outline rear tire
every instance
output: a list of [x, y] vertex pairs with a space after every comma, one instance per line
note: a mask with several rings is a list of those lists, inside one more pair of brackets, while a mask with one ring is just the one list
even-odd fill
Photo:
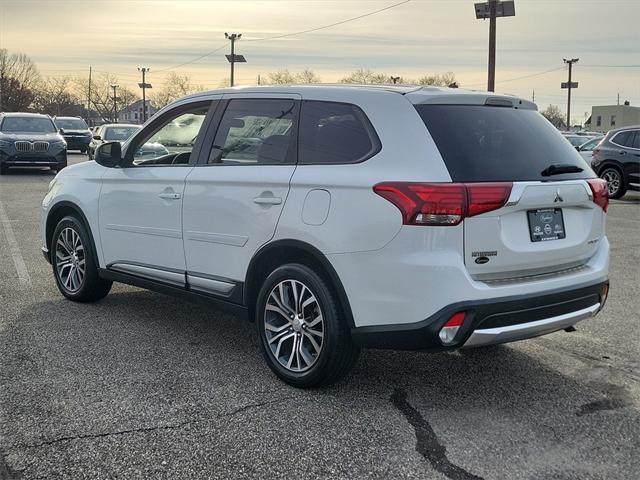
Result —
[[332, 384], [347, 375], [357, 360], [361, 349], [352, 342], [349, 328], [338, 305], [336, 294], [323, 278], [307, 266], [299, 264], [286, 264], [273, 271], [264, 282], [257, 299], [256, 310], [256, 322], [262, 353], [269, 367], [283, 381], [297, 388], [309, 388]]
[[0, 164], [0, 175], [6, 175], [8, 172], [8, 167], [4, 164]]
[[609, 195], [609, 198], [618, 199], [625, 195], [627, 189], [622, 172], [618, 168], [614, 167], [605, 167], [605, 169], [600, 173], [600, 177], [606, 181]]
[[110, 291], [113, 282], [98, 277], [98, 264], [89, 234], [82, 222], [73, 216], [66, 216], [58, 223], [52, 236], [50, 254], [54, 277], [59, 290], [67, 298], [76, 302], [93, 302], [104, 298]]

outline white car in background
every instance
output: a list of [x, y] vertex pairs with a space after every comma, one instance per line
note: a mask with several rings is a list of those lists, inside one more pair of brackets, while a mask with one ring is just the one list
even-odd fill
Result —
[[[107, 296], [113, 280], [209, 302], [236, 310], [255, 323], [266, 364], [284, 381], [299, 388], [325, 385], [341, 379], [354, 365], [361, 347], [446, 351], [520, 340], [569, 328], [601, 311], [608, 294], [609, 245], [604, 227], [608, 201], [606, 184], [529, 101], [517, 97], [452, 89], [390, 86], [276, 86], [203, 92], [180, 100], [159, 112], [127, 142], [107, 142], [97, 148], [94, 161], [70, 166], [58, 174], [42, 204], [42, 246], [60, 292], [72, 301], [91, 302]], [[162, 141], [169, 153], [152, 158], [139, 155], [141, 146]]]
[[577, 150], [589, 165], [591, 165], [591, 161], [593, 156], [593, 150], [601, 143], [605, 136], [601, 137], [596, 137], [589, 140], [584, 143], [576, 148]]
[[[96, 128], [88, 152], [90, 161], [94, 158], [96, 148], [103, 143], [115, 141], [123, 143], [139, 130], [142, 126], [133, 124], [106, 124]], [[143, 144], [138, 153], [139, 157], [155, 158], [160, 156], [170, 154], [165, 146], [157, 142]]]

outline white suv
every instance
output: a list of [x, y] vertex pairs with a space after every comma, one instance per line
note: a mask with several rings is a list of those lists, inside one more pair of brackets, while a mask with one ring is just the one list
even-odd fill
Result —
[[[281, 86], [222, 90], [192, 95], [163, 109], [126, 143], [105, 143], [96, 150], [96, 160], [66, 168], [53, 180], [42, 205], [42, 246], [62, 295], [74, 301], [96, 301], [108, 294], [112, 280], [209, 301], [234, 308], [256, 323], [265, 359], [272, 370], [287, 383], [302, 387], [328, 384], [344, 376], [354, 364], [361, 346], [436, 351], [508, 342], [566, 329], [601, 310], [608, 292], [609, 243], [605, 235], [606, 187], [565, 139], [525, 100], [509, 96], [437, 88], [340, 86]], [[169, 152], [153, 158], [139, 152], [147, 142], [162, 144]]]

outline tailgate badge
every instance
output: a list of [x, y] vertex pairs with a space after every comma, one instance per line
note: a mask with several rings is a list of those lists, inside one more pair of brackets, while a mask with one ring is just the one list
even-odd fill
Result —
[[556, 196], [554, 200], [554, 203], [563, 202], [563, 199], [561, 195], [560, 196], [560, 192], [559, 187], [556, 191]]

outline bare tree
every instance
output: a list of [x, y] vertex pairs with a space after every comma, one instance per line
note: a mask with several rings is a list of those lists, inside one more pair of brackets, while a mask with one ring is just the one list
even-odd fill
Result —
[[280, 70], [276, 72], [269, 73], [267, 83], [270, 84], [293, 84], [297, 82], [294, 75], [290, 73], [290, 71], [286, 69], [283, 70]]
[[446, 87], [451, 86], [457, 83], [454, 72], [447, 72], [443, 74], [427, 75], [421, 77], [415, 82], [419, 85], [428, 86], [441, 86]]
[[184, 96], [204, 90], [204, 86], [192, 84], [190, 75], [181, 75], [171, 71], [165, 78], [163, 87], [153, 91], [149, 98], [153, 103], [156, 108], [161, 108]]
[[35, 64], [27, 55], [19, 53], [10, 54], [6, 49], [0, 49], [0, 111], [16, 111], [27, 110], [30, 106], [34, 98], [34, 89], [40, 80], [40, 75]]
[[57, 78], [52, 76], [41, 81], [35, 88], [35, 97], [33, 103], [33, 108], [40, 113], [45, 113], [51, 115], [79, 115], [83, 113], [83, 108], [82, 103], [78, 98], [71, 90], [72, 80], [70, 77], [65, 77]]
[[304, 84], [316, 84], [321, 83], [321, 78], [312, 70], [307, 68], [295, 75], [295, 79], [297, 83]]
[[[117, 91], [117, 107], [119, 112], [128, 107], [139, 99], [136, 93], [124, 86], [119, 84], [117, 77], [110, 74], [106, 73], [93, 78], [91, 85], [91, 108], [95, 110], [104, 121], [115, 121], [114, 111], [113, 92], [112, 85], [119, 85]], [[77, 78], [74, 80], [73, 91], [78, 97], [82, 99], [88, 98], [89, 82], [87, 78]]]
[[550, 105], [544, 110], [540, 113], [551, 123], [557, 128], [565, 128], [565, 117], [558, 106], [554, 105]]
[[374, 72], [369, 69], [359, 69], [340, 80], [341, 83], [366, 84], [387, 84], [391, 83], [391, 76], [381, 73]]

